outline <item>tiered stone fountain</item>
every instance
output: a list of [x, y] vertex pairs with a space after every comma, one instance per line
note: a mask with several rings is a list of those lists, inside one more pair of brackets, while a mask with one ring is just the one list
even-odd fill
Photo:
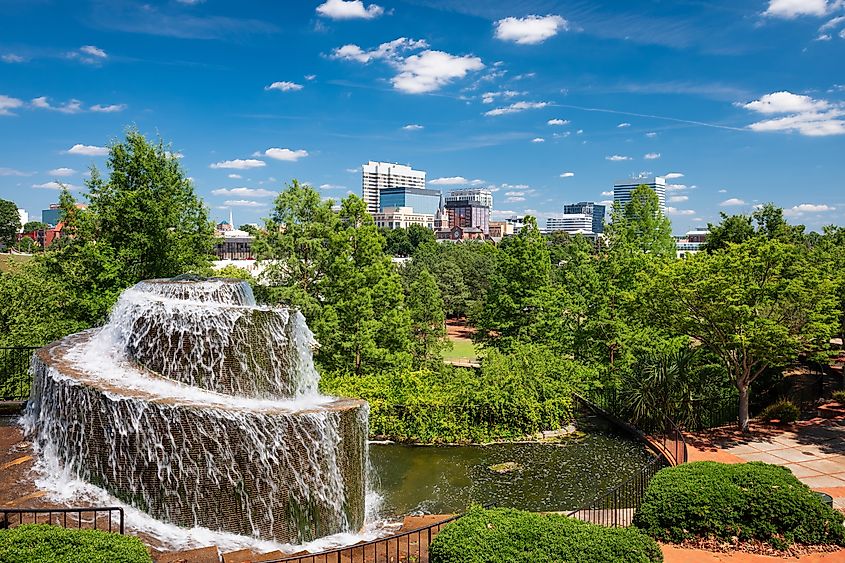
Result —
[[106, 326], [69, 336], [40, 350], [33, 361], [34, 384], [23, 422], [42, 456], [55, 456], [65, 468], [160, 520], [188, 527], [198, 526], [293, 544], [340, 532], [356, 531], [363, 525], [368, 406], [362, 401], [319, 396], [317, 389], [318, 375], [312, 363], [313, 336], [299, 311], [257, 306], [248, 283], [233, 280], [187, 280], [178, 279], [145, 281], [123, 292]]

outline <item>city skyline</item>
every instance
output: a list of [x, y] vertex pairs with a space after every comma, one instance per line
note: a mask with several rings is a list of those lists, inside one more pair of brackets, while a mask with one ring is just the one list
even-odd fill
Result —
[[569, 202], [612, 200], [613, 183], [643, 172], [667, 177], [667, 208], [676, 234], [717, 220], [719, 211], [749, 213], [754, 205], [771, 201], [785, 208], [790, 220], [816, 230], [828, 223], [845, 224], [842, 150], [845, 146], [845, 80], [831, 73], [835, 61], [845, 59], [845, 4], [822, 0], [795, 3], [788, 0], [724, 2], [714, 4], [634, 2], [629, 5], [533, 0], [499, 5], [434, 0], [355, 2], [240, 3], [236, 6], [213, 1], [63, 3], [0, 1], [0, 13], [8, 24], [0, 48], [0, 197], [14, 200], [34, 218], [58, 198], [57, 183], [67, 183], [79, 198], [89, 164], [105, 169], [104, 147], [129, 125], [170, 142], [218, 222], [233, 209], [239, 223], [257, 222], [269, 214], [274, 194], [294, 177], [337, 199], [361, 191], [361, 165], [371, 160], [397, 162], [426, 172], [429, 188], [482, 187], [492, 189], [495, 200], [493, 219], [533, 213], [542, 224]]

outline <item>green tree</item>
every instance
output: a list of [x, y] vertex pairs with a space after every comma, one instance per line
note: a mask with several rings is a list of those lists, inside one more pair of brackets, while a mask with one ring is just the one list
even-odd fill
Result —
[[319, 284], [324, 304], [315, 327], [321, 344], [318, 359], [327, 369], [352, 371], [356, 374], [407, 367], [410, 362], [410, 316], [405, 306], [401, 280], [389, 257], [384, 250], [385, 242], [360, 197], [351, 195], [342, 202], [337, 224], [330, 237], [326, 274]]
[[32, 253], [37, 252], [42, 250], [41, 246], [34, 240], [32, 238], [24, 236], [18, 242], [15, 246], [16, 250], [20, 252], [28, 253]]
[[321, 305], [321, 294], [320, 283], [324, 279], [330, 258], [330, 239], [338, 223], [337, 215], [332, 211], [332, 201], [322, 201], [319, 193], [313, 188], [294, 180], [277, 196], [271, 216], [265, 220], [265, 229], [257, 233], [253, 247], [257, 257], [267, 266], [262, 276], [269, 286], [270, 301], [300, 308], [309, 322], [318, 317]]
[[427, 270], [423, 269], [411, 285], [408, 295], [407, 302], [411, 317], [411, 330], [413, 342], [412, 353], [417, 367], [423, 367], [429, 365], [433, 362], [441, 362], [440, 353], [447, 345], [443, 301], [435, 277]]
[[753, 237], [759, 237], [769, 239], [775, 239], [797, 244], [803, 242], [804, 225], [793, 226], [787, 223], [782, 209], [770, 203], [761, 206], [750, 215], [735, 215], [729, 216], [722, 212], [720, 213], [721, 221], [718, 225], [708, 224], [709, 233], [705, 243], [702, 248], [710, 253], [723, 249], [732, 243], [741, 243]]
[[213, 229], [202, 201], [196, 195], [190, 180], [171, 151], [160, 141], [156, 144], [150, 143], [140, 132], [129, 130], [124, 141], [111, 145], [107, 162], [109, 177], [105, 180], [94, 166], [91, 170], [91, 178], [87, 181], [90, 216], [88, 237], [111, 249], [122, 279], [126, 285], [142, 279], [168, 277], [192, 271], [207, 271], [210, 265]]
[[720, 211], [721, 220], [719, 224], [708, 223], [708, 228], [709, 232], [701, 249], [712, 252], [725, 248], [731, 243], [742, 243], [755, 235], [755, 231], [752, 223], [752, 217], [745, 215], [728, 215]]
[[688, 336], [713, 353], [727, 370], [739, 394], [739, 416], [742, 429], [747, 431], [749, 418], [749, 390], [752, 383], [769, 367], [783, 365], [795, 359], [801, 353], [815, 353], [828, 347], [835, 320], [835, 304], [832, 281], [821, 273], [817, 265], [809, 262], [799, 247], [779, 241], [755, 238], [713, 254], [701, 253], [686, 260], [667, 262], [650, 275], [639, 297], [640, 306], [651, 315], [654, 322], [674, 333]]
[[0, 246], [4, 246], [8, 248], [12, 247], [15, 243], [17, 239], [17, 234], [21, 227], [20, 218], [17, 209], [17, 205], [13, 202], [8, 200], [0, 199]]
[[30, 221], [23, 225], [22, 229], [24, 233], [29, 233], [35, 231], [46, 229], [49, 228], [47, 224], [40, 221]]
[[552, 283], [552, 272], [548, 246], [539, 231], [535, 219], [529, 216], [525, 220], [525, 224], [518, 235], [505, 239], [497, 256], [496, 267], [484, 305], [476, 320], [477, 338], [483, 343], [506, 350], [516, 342], [542, 342], [551, 341], [560, 344], [558, 327], [554, 325], [560, 320], [560, 300]]
[[637, 252], [660, 257], [674, 257], [676, 253], [676, 245], [672, 235], [671, 224], [668, 218], [664, 216], [660, 209], [658, 195], [646, 185], [640, 185], [631, 193], [631, 201], [625, 205], [614, 209], [612, 215], [612, 222], [605, 231], [611, 246], [617, 246], [625, 249], [630, 252]]
[[390, 256], [405, 257], [410, 256], [414, 250], [409, 239], [407, 230], [402, 228], [390, 229], [383, 226], [380, 230], [386, 241], [386, 251]]

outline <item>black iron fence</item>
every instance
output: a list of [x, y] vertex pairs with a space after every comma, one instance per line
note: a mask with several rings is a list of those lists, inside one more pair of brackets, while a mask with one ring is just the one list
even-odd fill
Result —
[[99, 530], [124, 534], [124, 509], [119, 507], [89, 507], [87, 508], [0, 508], [0, 529], [7, 529], [26, 524], [48, 524], [68, 528]]
[[29, 369], [32, 356], [37, 347], [0, 347], [0, 401], [24, 401], [28, 399], [32, 380], [29, 374]]
[[323, 552], [311, 554], [302, 554], [289, 556], [277, 559], [268, 560], [264, 563], [426, 563], [429, 559], [429, 549], [433, 539], [445, 525], [461, 517], [457, 515], [423, 527], [367, 542]]
[[665, 416], [654, 416], [643, 429], [627, 417], [624, 403], [614, 391], [605, 391], [591, 394], [589, 399], [576, 395], [580, 401], [647, 442], [658, 455], [644, 465], [633, 475], [621, 483], [596, 495], [591, 501], [567, 515], [572, 517], [606, 526], [629, 526], [636, 511], [639, 507], [649, 482], [656, 472], [666, 466], [686, 463], [688, 456], [686, 441], [681, 431], [673, 421]]
[[614, 527], [625, 527], [630, 526], [636, 511], [639, 507], [648, 484], [655, 473], [667, 465], [663, 457], [655, 457], [643, 466], [633, 475], [618, 485], [607, 491], [603, 491], [582, 507], [569, 513], [568, 516], [600, 525]]

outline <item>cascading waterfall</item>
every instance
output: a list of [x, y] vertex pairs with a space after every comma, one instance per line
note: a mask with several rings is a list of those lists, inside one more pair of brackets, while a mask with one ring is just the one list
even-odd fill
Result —
[[34, 383], [23, 421], [42, 456], [52, 456], [75, 474], [158, 519], [188, 527], [198, 526], [286, 543], [301, 543], [332, 534], [359, 530], [364, 519], [367, 422], [368, 406], [362, 401], [320, 396], [311, 352], [316, 343], [299, 311], [257, 306], [248, 284], [235, 280], [172, 280], [143, 281], [123, 293], [104, 327], [69, 336], [40, 350], [33, 359]]

